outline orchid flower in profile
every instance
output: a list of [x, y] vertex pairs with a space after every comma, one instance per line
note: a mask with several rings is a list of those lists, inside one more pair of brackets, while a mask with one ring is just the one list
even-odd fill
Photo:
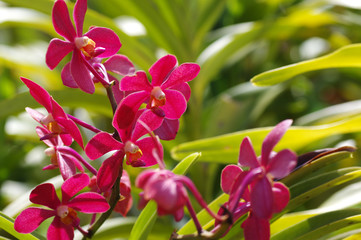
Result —
[[[221, 182], [222, 189], [231, 196], [226, 204], [226, 206], [233, 215], [235, 220], [247, 212], [250, 212], [249, 217], [243, 222], [242, 226], [245, 232], [245, 238], [258, 240], [269, 239], [269, 221], [274, 213], [280, 212], [288, 203], [290, 196], [288, 188], [283, 184], [273, 180], [284, 178], [293, 170], [297, 163], [297, 155], [290, 150], [286, 149], [277, 153], [272, 150], [280, 140], [292, 123], [292, 120], [285, 120], [275, 126], [273, 130], [267, 135], [262, 145], [261, 156], [257, 157], [249, 138], [247, 137], [241, 142], [238, 165], [229, 165], [222, 171]], [[253, 230], [262, 228], [262, 233]], [[247, 168], [246, 172], [241, 168]], [[239, 201], [243, 198], [243, 202]]]
[[[88, 143], [85, 149], [87, 156], [92, 160], [96, 159], [111, 151], [115, 151], [112, 155], [103, 162], [98, 173], [98, 186], [103, 193], [112, 187], [119, 173], [119, 170], [123, 162], [124, 155], [126, 158], [126, 164], [136, 167], [146, 167], [156, 165], [157, 161], [152, 153], [153, 149], [158, 147], [151, 137], [141, 138], [148, 133], [147, 129], [141, 123], [149, 124], [150, 128], [156, 123], [149, 121], [149, 114], [142, 114], [133, 119], [133, 123], [126, 129], [120, 129], [117, 123], [119, 118], [126, 118], [126, 115], [115, 114], [113, 121], [113, 125], [117, 131], [120, 137], [120, 141], [115, 139], [111, 134], [105, 132], [101, 132], [95, 135]], [[163, 150], [162, 148], [161, 154], [163, 154]]]
[[89, 213], [89, 214], [106, 212], [109, 208], [109, 205], [103, 196], [97, 193], [87, 192], [75, 196], [78, 192], [89, 184], [90, 178], [85, 174], [77, 174], [65, 181], [61, 188], [62, 196], [62, 200], [60, 201], [52, 184], [46, 183], [39, 185], [30, 193], [30, 201], [35, 204], [46, 206], [48, 209], [36, 207], [30, 207], [21, 212], [14, 222], [14, 227], [17, 232], [22, 233], [29, 233], [34, 231], [45, 220], [49, 218], [55, 217], [49, 227], [47, 234], [47, 239], [52, 240], [58, 239], [69, 240], [73, 239], [74, 235], [74, 228], [83, 231], [79, 225], [80, 221], [77, 212]]
[[72, 144], [73, 138], [83, 149], [84, 146], [81, 134], [76, 124], [70, 119], [68, 117], [61, 106], [58, 104], [46, 90], [34, 82], [26, 78], [21, 77], [21, 79], [29, 89], [30, 93], [37, 102], [43, 106], [44, 106], [48, 113], [48, 115], [44, 115], [41, 113], [33, 109], [27, 107], [26, 110], [31, 116], [35, 120], [38, 122], [50, 132], [44, 136], [40, 139], [43, 140], [53, 138], [60, 137], [62, 142], [68, 146]]
[[[49, 139], [44, 139], [43, 141], [49, 148], [45, 149], [45, 154], [50, 157], [51, 164], [43, 168], [43, 170], [47, 170], [59, 168], [61, 174], [64, 180], [65, 180], [72, 176], [76, 174], [76, 169], [84, 173], [84, 170], [78, 159], [82, 157], [69, 147], [65, 146], [64, 145], [60, 138], [51, 138]], [[38, 126], [36, 129], [37, 135], [41, 138], [50, 134], [49, 130], [43, 127]], [[86, 161], [82, 159], [82, 162]]]
[[[177, 58], [172, 55], [166, 55], [153, 64], [149, 71], [152, 78], [152, 82], [149, 82], [146, 74], [144, 71], [137, 71], [134, 76], [125, 76], [120, 83], [120, 89], [123, 91], [130, 91], [135, 92], [129, 95], [119, 104], [118, 111], [122, 113], [126, 111], [133, 115], [135, 115], [142, 103], [147, 103], [147, 111], [151, 112], [155, 119], [161, 117], [161, 124], [164, 118], [165, 119], [175, 120], [167, 124], [167, 127], [175, 128], [175, 130], [171, 129], [171, 132], [176, 133], [178, 129], [177, 121], [185, 111], [187, 107], [187, 102], [190, 96], [190, 88], [187, 82], [191, 81], [198, 75], [200, 68], [198, 64], [192, 63], [184, 63], [177, 67]], [[126, 127], [131, 123], [124, 120], [122, 126]], [[161, 132], [161, 134], [166, 136], [165, 138], [171, 139], [172, 137]]]
[[66, 41], [55, 38], [51, 40], [46, 55], [46, 63], [50, 69], [54, 69], [65, 56], [72, 52], [73, 52], [71, 60], [66, 67], [65, 73], [62, 73], [62, 78], [64, 85], [71, 87], [78, 87], [83, 91], [89, 93], [93, 93], [95, 89], [91, 73], [93, 69], [88, 61], [94, 57], [101, 58], [109, 57], [117, 53], [121, 46], [118, 36], [111, 30], [107, 28], [97, 27], [93, 27], [83, 35], [83, 25], [85, 14], [87, 10], [87, 0], [77, 0], [73, 13], [75, 29], [70, 18], [67, 6], [64, 0], [56, 0], [52, 12], [52, 19], [55, 30], [58, 34], [64, 37]]

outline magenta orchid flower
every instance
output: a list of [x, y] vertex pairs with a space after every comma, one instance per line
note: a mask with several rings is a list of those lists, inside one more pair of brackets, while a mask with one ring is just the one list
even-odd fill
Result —
[[175, 220], [179, 221], [183, 218], [184, 214], [184, 207], [188, 200], [188, 196], [187, 192], [185, 188], [181, 182], [175, 180], [176, 175], [172, 172], [168, 170], [147, 170], [143, 172], [137, 177], [136, 182], [136, 187], [143, 189], [143, 191], [140, 195], [140, 201], [138, 206], [140, 209], [144, 208], [149, 200], [154, 200], [157, 204], [158, 207], [157, 210], [159, 216], [170, 214], [173, 215]]
[[36, 187], [30, 194], [30, 200], [32, 203], [42, 205], [48, 207], [49, 209], [35, 207], [31, 207], [22, 211], [20, 215], [15, 219], [14, 226], [15, 230], [21, 233], [28, 233], [32, 232], [45, 220], [51, 217], [55, 217], [49, 227], [47, 234], [47, 239], [52, 240], [58, 239], [67, 240], [73, 239], [74, 235], [74, 228], [80, 229], [80, 220], [77, 215], [77, 211], [85, 213], [101, 213], [106, 211], [110, 208], [104, 197], [97, 193], [87, 192], [75, 196], [78, 192], [89, 184], [90, 178], [85, 174], [77, 174], [65, 181], [61, 187], [62, 197], [62, 201], [60, 201], [52, 184], [48, 183], [42, 184]]
[[103, 58], [109, 57], [117, 53], [121, 46], [118, 36], [111, 30], [107, 28], [97, 27], [92, 27], [87, 33], [83, 34], [83, 26], [84, 18], [87, 8], [87, 0], [77, 0], [73, 13], [74, 22], [76, 27], [74, 28], [70, 18], [67, 6], [64, 0], [56, 0], [52, 12], [52, 19], [55, 30], [58, 34], [64, 37], [65, 41], [56, 38], [51, 40], [46, 55], [46, 63], [50, 69], [54, 69], [65, 56], [72, 52], [73, 52], [71, 61], [66, 68], [69, 68], [72, 77], [64, 73], [63, 83], [67, 86], [75, 87], [74, 83], [83, 91], [89, 93], [93, 93], [95, 89], [91, 74], [92, 68], [87, 60], [94, 58], [94, 57]]
[[35, 110], [30, 108], [26, 108], [26, 111], [30, 114], [32, 118], [38, 122], [44, 127], [49, 130], [49, 133], [41, 138], [41, 140], [57, 137], [59, 136], [64, 144], [68, 146], [72, 143], [73, 139], [84, 149], [84, 146], [81, 134], [78, 128], [74, 122], [70, 119], [68, 117], [61, 106], [57, 103], [47, 91], [39, 85], [28, 79], [21, 77], [20, 79], [24, 82], [29, 89], [31, 94], [38, 103], [45, 107], [48, 113], [46, 116], [39, 112]]
[[[99, 170], [98, 175], [98, 186], [103, 193], [112, 187], [119, 173], [119, 170], [123, 161], [124, 156], [126, 156], [126, 163], [134, 167], [148, 167], [157, 164], [157, 160], [151, 151], [158, 147], [154, 142], [152, 137], [140, 138], [148, 133], [146, 128], [140, 123], [149, 123], [151, 127], [153, 123], [149, 121], [149, 114], [142, 114], [138, 117], [135, 118], [134, 123], [130, 125], [127, 129], [120, 129], [116, 123], [118, 118], [126, 118], [126, 115], [115, 114], [113, 124], [119, 134], [121, 141], [116, 140], [111, 134], [104, 132], [96, 134], [88, 143], [85, 149], [85, 151], [88, 157], [93, 160], [98, 158], [111, 151], [115, 151], [112, 156], [105, 160]], [[163, 154], [163, 149], [160, 153]]]
[[[277, 153], [273, 152], [273, 149], [280, 140], [292, 123], [292, 120], [285, 120], [278, 124], [266, 137], [262, 145], [261, 156], [257, 157], [249, 138], [247, 137], [241, 142], [238, 165], [229, 165], [222, 171], [221, 180], [221, 184], [222, 190], [230, 195], [229, 201], [225, 205], [233, 215], [234, 221], [247, 212], [251, 212], [242, 225], [245, 230], [245, 238], [258, 240], [269, 239], [269, 221], [274, 213], [280, 212], [288, 203], [290, 196], [288, 188], [283, 184], [279, 182], [274, 182], [275, 179], [280, 179], [286, 176], [293, 170], [297, 163], [297, 155], [288, 149], [283, 150]], [[253, 231], [259, 226], [263, 232]], [[241, 168], [248, 168], [249, 170], [245, 171]], [[241, 197], [244, 201], [240, 202]]]
[[[120, 89], [123, 91], [129, 91], [134, 92], [126, 97], [120, 104], [117, 111], [122, 112], [130, 112], [130, 114], [134, 116], [143, 102], [147, 103], [147, 111], [148, 111], [154, 114], [148, 116], [154, 116], [156, 122], [160, 120], [160, 126], [164, 118], [175, 120], [179, 119], [184, 112], [185, 112], [190, 95], [190, 88], [187, 82], [191, 81], [198, 75], [200, 68], [198, 64], [192, 63], [184, 63], [177, 67], [177, 58], [172, 55], [166, 55], [158, 60], [149, 70], [152, 79], [151, 84], [148, 80], [146, 73], [143, 71], [137, 71], [135, 76], [127, 76], [122, 79], [120, 83]], [[173, 121], [172, 124], [167, 124], [167, 127], [177, 128], [171, 132], [177, 132], [178, 128], [178, 123]], [[122, 126], [126, 127], [131, 123], [126, 119], [122, 119], [121, 127]]]

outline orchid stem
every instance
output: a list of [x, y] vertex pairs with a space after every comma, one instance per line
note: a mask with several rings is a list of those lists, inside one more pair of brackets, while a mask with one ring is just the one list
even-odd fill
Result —
[[77, 229], [85, 236], [89, 233], [83, 229], [82, 229], [80, 225], [79, 225], [75, 227], [77, 228], [75, 229]]
[[189, 199], [187, 199], [186, 205], [189, 211], [189, 213], [191, 217], [192, 218], [197, 230], [198, 234], [200, 235], [202, 233], [203, 229], [198, 219], [195, 211], [194, 210], [194, 209], [191, 204]]
[[93, 126], [84, 122], [77, 118], [69, 114], [67, 114], [68, 117], [76, 123], [85, 128], [95, 133], [98, 133], [102, 131]]
[[179, 180], [184, 184], [186, 185], [188, 189], [192, 192], [194, 196], [200, 205], [201, 206], [214, 218], [220, 221], [223, 221], [224, 219], [216, 214], [211, 210], [209, 208], [207, 204], [203, 199], [201, 195], [193, 183], [190, 179], [184, 176], [179, 176]]
[[117, 203], [120, 199], [120, 180], [122, 176], [123, 168], [121, 167], [117, 178], [114, 185], [113, 186], [111, 196], [109, 200], [109, 202], [110, 208], [106, 212], [102, 214], [99, 218], [88, 230], [88, 234], [84, 236], [83, 240], [87, 238], [92, 238], [92, 237], [96, 232], [109, 217], [113, 211]]

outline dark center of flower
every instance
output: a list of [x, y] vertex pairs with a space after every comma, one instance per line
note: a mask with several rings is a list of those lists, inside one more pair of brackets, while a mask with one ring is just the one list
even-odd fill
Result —
[[75, 39], [75, 44], [77, 48], [77, 49], [81, 50], [81, 51], [86, 57], [90, 58], [94, 57], [95, 49], [96, 44], [95, 43], [93, 40], [85, 36], [81, 37], [79, 37]]
[[75, 210], [66, 206], [62, 206], [64, 205], [57, 207], [57, 214], [61, 219], [61, 220], [64, 224], [69, 225], [75, 223], [77, 220], [77, 214]]
[[124, 148], [126, 156], [126, 160], [127, 164], [132, 166], [134, 167], [143, 166], [145, 165], [143, 161], [142, 160], [138, 160], [142, 157], [143, 154], [140, 148], [136, 145], [130, 141], [127, 141]]
[[151, 92], [150, 106], [151, 108], [155, 107], [159, 107], [165, 105], [166, 101], [166, 96], [165, 94], [159, 86], [157, 86], [153, 88]]

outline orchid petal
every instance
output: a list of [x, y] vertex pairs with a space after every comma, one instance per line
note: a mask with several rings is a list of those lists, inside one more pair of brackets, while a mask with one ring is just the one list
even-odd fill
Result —
[[267, 167], [267, 173], [271, 174], [273, 177], [278, 179], [283, 178], [289, 174], [294, 168], [297, 164], [297, 155], [290, 150], [286, 149], [279, 152], [273, 157], [269, 160], [269, 163]]
[[134, 75], [135, 73], [135, 68], [133, 64], [129, 59], [129, 58], [123, 55], [117, 54], [116, 54], [104, 62], [104, 65], [107, 70], [118, 74], [124, 76], [130, 75]]
[[62, 203], [66, 203], [77, 193], [89, 184], [90, 180], [89, 176], [86, 174], [82, 174], [82, 173], [73, 176], [65, 181], [61, 187], [62, 195]]
[[64, 180], [66, 180], [76, 174], [76, 169], [75, 165], [73, 161], [70, 157], [60, 154], [62, 153], [57, 152], [57, 158], [60, 172]]
[[70, 63], [71, 73], [75, 82], [76, 82], [79, 88], [83, 91], [89, 93], [94, 93], [95, 89], [94, 84], [89, 71], [83, 62], [83, 58], [81, 54], [78, 50], [74, 50], [76, 51], [73, 51], [73, 55]]
[[222, 170], [221, 177], [221, 187], [223, 192], [227, 194], [230, 194], [233, 184], [238, 177], [243, 171], [242, 170], [239, 166], [235, 165], [228, 165]]
[[200, 70], [200, 66], [198, 64], [192, 63], [183, 63], [178, 67], [174, 70], [172, 72], [167, 81], [162, 84], [161, 87], [163, 89], [169, 88], [192, 80], [197, 76]]
[[14, 226], [15, 230], [20, 233], [29, 233], [33, 232], [36, 228], [38, 228], [41, 223], [48, 218], [52, 217], [56, 214], [54, 210], [50, 210], [34, 207], [30, 207], [21, 212], [19, 216], [15, 219]]
[[[144, 167], [152, 166], [158, 163], [156, 159], [153, 155], [152, 153], [153, 149], [157, 148], [152, 138], [151, 137], [147, 137], [137, 141], [135, 143], [141, 150], [143, 154], [140, 160], [144, 161], [145, 165]], [[163, 159], [163, 149], [161, 149], [160, 155], [161, 153], [160, 159]]]
[[56, 207], [60, 205], [60, 201], [57, 195], [54, 187], [53, 184], [47, 183], [46, 183], [38, 185], [35, 189], [33, 189], [30, 195], [29, 200], [33, 203], [46, 206], [52, 209], [56, 209]]
[[76, 27], [77, 37], [81, 37], [82, 35], [83, 29], [83, 25], [85, 14], [87, 10], [87, 0], [77, 0], [75, 5], [73, 13], [73, 17]]
[[149, 180], [153, 175], [154, 174], [160, 171], [159, 169], [153, 170], [155, 169], [147, 169], [140, 173], [135, 180], [135, 186], [138, 188], [142, 188], [143, 190], [145, 186], [149, 181]]
[[257, 159], [257, 157], [252, 145], [251, 141], [249, 137], [245, 137], [247, 138], [244, 138], [240, 146], [240, 150], [238, 164], [242, 167], [256, 168], [260, 166], [260, 164]]
[[281, 212], [287, 205], [290, 199], [290, 194], [289, 190], [283, 183], [279, 182], [274, 182], [273, 185], [272, 189], [273, 193], [273, 200], [274, 198], [273, 205], [273, 212], [276, 213]]
[[69, 134], [60, 134], [59, 136], [61, 140], [64, 144], [64, 145], [69, 146], [71, 145], [73, 141], [73, 137]]
[[84, 145], [81, 133], [77, 126], [72, 120], [65, 118], [56, 118], [56, 121], [65, 129], [66, 133], [70, 134], [73, 139], [79, 144], [82, 149], [84, 149]]
[[257, 181], [252, 188], [251, 193], [251, 204], [253, 211], [257, 217], [265, 219], [267, 219], [271, 218], [273, 211], [273, 194], [271, 184], [268, 179], [267, 177], [263, 177]]
[[105, 51], [96, 57], [100, 58], [104, 58], [112, 56], [118, 52], [121, 46], [121, 42], [120, 42], [119, 38], [115, 32], [110, 29], [102, 27], [92, 27], [88, 32], [83, 35], [86, 36], [93, 40], [96, 44], [96, 48], [100, 47], [105, 49]]
[[120, 82], [120, 89], [124, 91], [142, 91], [142, 90], [150, 93], [152, 89], [152, 87], [148, 80], [146, 73], [143, 71], [137, 71], [135, 76], [127, 76], [123, 78]]
[[26, 78], [22, 77], [20, 77], [20, 78], [29, 89], [30, 93], [38, 103], [45, 107], [50, 114], [52, 112], [52, 108], [51, 97], [49, 93], [43, 88], [39, 85], [32, 81]]
[[73, 198], [70, 202], [67, 203], [67, 206], [73, 208], [74, 210], [86, 213], [101, 213], [106, 211], [110, 208], [108, 203], [103, 196], [97, 193], [89, 192], [85, 192], [87, 193], [82, 193]]
[[187, 103], [185, 98], [181, 92], [174, 90], [167, 89], [169, 90], [163, 90], [166, 96], [166, 101], [165, 105], [160, 107], [165, 113], [165, 116], [170, 119], [179, 119], [185, 111], [187, 107]]
[[155, 134], [159, 136], [160, 139], [165, 140], [171, 140], [175, 139], [179, 129], [179, 119], [172, 119], [164, 118], [164, 119], [161, 126], [155, 130], [154, 131]]
[[120, 187], [119, 185], [120, 193], [118, 193], [122, 196], [122, 200], [117, 203], [114, 209], [114, 211], [115, 211], [121, 214], [125, 217], [130, 209], [132, 205], [133, 201], [131, 193], [131, 185], [128, 173], [124, 170], [123, 171], [122, 176], [120, 182]]
[[74, 80], [71, 74], [70, 62], [68, 62], [64, 67], [61, 72], [61, 78], [64, 85], [71, 88], [78, 88], [78, 86]]
[[278, 143], [285, 133], [290, 125], [292, 124], [292, 120], [288, 119], [283, 121], [276, 125], [273, 129], [266, 137], [263, 142], [262, 147], [262, 154], [261, 152], [262, 160], [262, 165], [265, 166], [268, 164], [270, 154], [277, 143]]
[[148, 93], [147, 93], [143, 91], [139, 92], [135, 92], [129, 95], [122, 100], [118, 106], [114, 115], [113, 121], [113, 125], [117, 130], [119, 132], [129, 127], [133, 122], [137, 112], [142, 103], [149, 97]]
[[60, 61], [74, 49], [74, 44], [71, 42], [65, 41], [55, 38], [50, 41], [46, 54], [46, 63], [48, 67], [52, 70], [60, 63]]
[[170, 89], [176, 90], [180, 92], [184, 95], [184, 96], [187, 102], [189, 101], [191, 94], [191, 89], [188, 83], [183, 83], [167, 88]]
[[270, 220], [266, 219], [259, 218], [251, 214], [241, 225], [244, 230], [244, 236], [245, 240], [269, 240], [270, 238], [270, 226], [269, 221]]
[[175, 56], [171, 55], [166, 55], [155, 62], [149, 70], [149, 72], [152, 77], [152, 86], [159, 86], [164, 82], [171, 71], [175, 68], [177, 64], [177, 60]]
[[85, 151], [88, 157], [92, 160], [96, 159], [113, 150], [118, 150], [123, 148], [124, 144], [115, 140], [109, 133], [103, 132], [101, 132], [97, 134], [90, 140], [85, 148]]
[[48, 229], [47, 235], [47, 239], [50, 240], [72, 240], [74, 237], [74, 231], [72, 225], [67, 225], [61, 222], [61, 221], [60, 217], [55, 217]]
[[54, 119], [55, 120], [57, 121], [58, 118], [67, 118], [67, 115], [61, 106], [51, 97], [50, 102], [51, 100], [52, 108], [52, 112], [51, 112]]
[[66, 3], [62, 0], [57, 0], [54, 4], [52, 11], [52, 19], [54, 27], [56, 32], [71, 42], [73, 41], [76, 35], [74, 27], [71, 21]]
[[[52, 147], [58, 146], [62, 146], [63, 144], [58, 137], [54, 137], [56, 138], [44, 139], [43, 141], [47, 146]], [[50, 131], [48, 129], [41, 127], [37, 126], [36, 129], [36, 131], [39, 137], [41, 138], [45, 136], [46, 135], [50, 134]]]
[[124, 156], [124, 152], [122, 151], [118, 151], [115, 153], [103, 162], [98, 172], [97, 178], [97, 182], [98, 186], [101, 191], [101, 192], [105, 192], [110, 189], [114, 184], [119, 174], [120, 167], [123, 161]]
[[39, 123], [41, 122], [41, 120], [46, 116], [36, 110], [32, 109], [33, 108], [26, 107], [25, 109], [32, 118]]
[[[160, 127], [163, 121], [163, 118], [155, 114], [150, 110], [145, 110], [139, 117], [135, 125], [131, 138], [132, 141], [135, 141], [149, 132], [147, 130], [152, 131]], [[145, 124], [149, 129], [148, 130], [141, 124]], [[141, 121], [142, 123], [139, 122]]]

